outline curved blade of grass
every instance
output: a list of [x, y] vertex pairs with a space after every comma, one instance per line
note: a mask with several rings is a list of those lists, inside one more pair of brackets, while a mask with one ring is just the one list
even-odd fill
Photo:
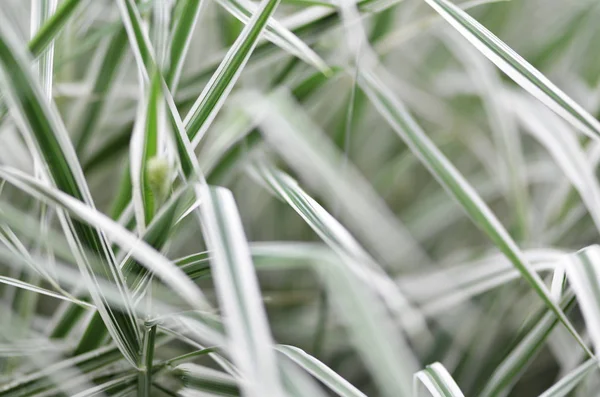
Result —
[[326, 385], [339, 396], [348, 397], [365, 397], [367, 396], [346, 380], [332, 370], [320, 361], [297, 347], [285, 345], [278, 345], [276, 349], [282, 353]]
[[[36, 142], [43, 159], [54, 182], [59, 189], [68, 194], [76, 201], [81, 200], [90, 208], [94, 208], [92, 198], [80, 165], [68, 135], [56, 109], [48, 102], [30, 71], [29, 63], [25, 55], [19, 51], [20, 46], [9, 30], [5, 17], [0, 14], [0, 61], [4, 74], [4, 84], [9, 92], [8, 98], [11, 110], [22, 126], [23, 134], [29, 134], [31, 140]], [[140, 343], [140, 338], [132, 311], [130, 302], [120, 270], [114, 261], [114, 256], [104, 234], [97, 229], [83, 223], [66, 218], [63, 214], [59, 214], [64, 231], [70, 239], [72, 249], [76, 251], [79, 266], [88, 285], [92, 290], [94, 301], [111, 333], [130, 362], [135, 365]], [[103, 260], [101, 270], [105, 278], [112, 280], [121, 291], [123, 300], [129, 309], [124, 312], [111, 310], [95, 283], [96, 275], [81, 250], [82, 243], [93, 251], [98, 252]]]
[[292, 397], [302, 397], [306, 396], [321, 397], [329, 396], [312, 377], [303, 369], [290, 361], [281, 361], [280, 359], [279, 364], [282, 370], [283, 382], [287, 392], [287, 396]]
[[[284, 50], [313, 66], [325, 74], [329, 73], [329, 68], [325, 62], [320, 56], [293, 33], [287, 29], [272, 16], [268, 21], [264, 34], [265, 38]], [[255, 4], [247, 0], [219, 0], [218, 2], [229, 12], [240, 21], [247, 25], [251, 18], [256, 12], [257, 8]]]
[[578, 129], [595, 139], [600, 138], [600, 123], [591, 115], [524, 59], [492, 33], [464, 11], [447, 0], [423, 0], [428, 4], [473, 45], [509, 77], [543, 103]]
[[552, 311], [589, 355], [592, 354], [560, 307], [554, 302], [547, 288], [539, 276], [533, 270], [514, 241], [493, 213], [472, 187], [420, 128], [403, 106], [376, 76], [372, 72], [361, 70], [359, 74], [358, 83], [376, 108], [394, 130], [417, 156], [448, 192], [452, 196], [458, 201], [473, 221], [509, 259], [522, 276], [540, 297], [548, 308]]
[[228, 52], [196, 101], [184, 119], [185, 128], [192, 143], [199, 141], [204, 135], [233, 88], [257, 43], [270, 18], [278, 4], [280, 0], [263, 0], [257, 11], [242, 31]]
[[578, 386], [581, 381], [585, 379], [585, 377], [598, 367], [598, 363], [596, 359], [589, 359], [568, 374], [539, 396], [540, 397], [563, 397], [568, 395], [574, 388]]
[[[413, 389], [414, 389], [413, 397], [420, 397], [424, 395], [435, 397], [464, 397], [464, 395], [452, 377], [443, 365], [437, 362], [428, 366], [414, 375]], [[425, 387], [427, 392], [423, 394], [423, 387]]]
[[586, 328], [594, 346], [595, 351], [600, 351], [600, 290], [598, 287], [600, 284], [600, 246], [594, 245], [585, 248], [573, 255], [569, 256], [569, 262], [565, 266], [568, 279], [574, 291], [586, 324]]
[[213, 278], [215, 282], [218, 297], [224, 313], [224, 321], [230, 344], [233, 361], [242, 373], [246, 381], [241, 388], [249, 395], [259, 396], [284, 395], [273, 349], [273, 344], [254, 269], [238, 212], [232, 194], [226, 189], [205, 187], [201, 190], [202, 203], [200, 210], [203, 234], [212, 255], [210, 259]]

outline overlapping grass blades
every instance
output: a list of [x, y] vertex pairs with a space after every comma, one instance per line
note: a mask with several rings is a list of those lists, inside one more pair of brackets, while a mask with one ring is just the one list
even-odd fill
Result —
[[[19, 44], [8, 29], [6, 19], [2, 16], [4, 29], [0, 30], [1, 50], [0, 61], [2, 62], [4, 86], [8, 89], [11, 112], [22, 121], [21, 130], [29, 139], [34, 140], [52, 179], [58, 188], [93, 208], [92, 198], [75, 153], [63, 124], [55, 109], [47, 101], [29, 70], [30, 63], [23, 53], [19, 51]], [[130, 308], [124, 312], [112, 310], [95, 284], [96, 275], [80, 250], [78, 263], [88, 285], [92, 289], [94, 300], [109, 330], [132, 365], [136, 365], [139, 346], [139, 334]], [[64, 216], [60, 216], [64, 231], [69, 235], [73, 249], [82, 243], [103, 258], [102, 272], [104, 278], [111, 279], [120, 288], [124, 302], [129, 302], [123, 279], [103, 232], [78, 221], [74, 221]]]

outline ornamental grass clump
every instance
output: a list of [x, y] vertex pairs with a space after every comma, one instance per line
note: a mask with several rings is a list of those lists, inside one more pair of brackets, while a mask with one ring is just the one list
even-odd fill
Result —
[[600, 381], [596, 354], [600, 345], [600, 188], [597, 176], [600, 159], [600, 66], [597, 61], [600, 7], [594, 1], [524, 0], [356, 0], [3, 0], [0, 19], [0, 396], [80, 396], [411, 397], [596, 396]]

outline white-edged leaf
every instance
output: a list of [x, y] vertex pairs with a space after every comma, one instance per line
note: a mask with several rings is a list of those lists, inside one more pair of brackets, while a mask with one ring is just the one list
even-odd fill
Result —
[[263, 306], [259, 287], [252, 262], [249, 249], [233, 196], [229, 191], [223, 188], [212, 188], [205, 185], [199, 188], [203, 200], [200, 210], [203, 234], [208, 247], [212, 254], [210, 261], [218, 298], [224, 314], [224, 322], [229, 341], [233, 361], [241, 372], [245, 381], [241, 386], [247, 396], [274, 396], [283, 395], [283, 390], [265, 310]]
[[600, 250], [600, 246], [594, 245], [585, 248], [570, 256], [569, 260], [565, 266], [568, 280], [574, 291], [586, 324], [587, 329], [593, 345], [596, 351], [600, 351]]
[[169, 54], [170, 56], [168, 70], [165, 77], [168, 87], [174, 94], [177, 90], [182, 71], [183, 66], [187, 53], [189, 49], [194, 29], [199, 19], [203, 9], [208, 2], [204, 0], [185, 0], [179, 19], [174, 24], [170, 43]]
[[95, 309], [96, 307], [90, 303], [79, 300], [66, 296], [62, 294], [51, 291], [47, 289], [43, 288], [10, 277], [0, 276], [0, 284], [12, 285], [13, 286], [40, 294], [44, 295], [58, 299], [71, 302], [75, 304], [79, 305], [88, 309]]
[[348, 397], [365, 397], [367, 396], [316, 358], [308, 354], [303, 350], [293, 346], [284, 345], [280, 345], [276, 348], [286, 356], [326, 385], [339, 396]]
[[[9, 23], [0, 9], [0, 61], [2, 69], [1, 75], [11, 113], [28, 142], [36, 142], [33, 146], [40, 153], [39, 158], [43, 158], [46, 178], [74, 200], [94, 210], [94, 205], [89, 188], [68, 133], [56, 108], [44, 93], [30, 70], [30, 63], [13, 31], [9, 29]], [[104, 233], [95, 228], [71, 219], [59, 209], [58, 216], [71, 248], [77, 258], [77, 264], [92, 293], [93, 299], [109, 331], [132, 366], [136, 366], [140, 338], [132, 309], [132, 304], [124, 283], [123, 277], [115, 261], [113, 253]], [[120, 290], [125, 307], [123, 311], [113, 311], [97, 287], [97, 276], [83, 253], [84, 246], [94, 250], [102, 260], [99, 271], [107, 278], [112, 280]]]
[[[414, 375], [414, 390], [413, 397], [420, 397], [424, 396], [431, 397], [464, 397], [464, 395], [452, 377], [443, 365], [437, 362], [428, 366]], [[424, 387], [427, 391], [423, 390]]]
[[208, 129], [239, 78], [271, 16], [279, 3], [279, 0], [263, 0], [258, 9], [246, 25], [219, 65], [200, 95], [190, 109], [184, 119], [185, 128], [194, 146], [200, 141]]
[[[282, 49], [290, 53], [324, 73], [329, 73], [329, 68], [325, 62], [320, 56], [300, 39], [296, 35], [286, 28], [280, 22], [271, 16], [264, 31], [264, 37]], [[257, 12], [257, 6], [249, 0], [218, 0], [219, 3], [229, 12], [246, 25], [252, 16]]]
[[577, 103], [562, 91], [547, 78], [496, 36], [464, 11], [447, 0], [423, 0], [428, 4], [472, 44], [508, 76], [551, 109], [583, 132], [596, 139], [600, 138], [600, 123]]

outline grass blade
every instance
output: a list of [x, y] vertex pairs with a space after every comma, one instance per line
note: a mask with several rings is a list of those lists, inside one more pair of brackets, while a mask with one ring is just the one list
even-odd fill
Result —
[[30, 284], [17, 279], [12, 278], [8, 277], [0, 276], [0, 283], [10, 285], [36, 293], [66, 301], [71, 302], [80, 306], [87, 309], [95, 309], [95, 306], [83, 301], [74, 299], [70, 297]]
[[[520, 376], [539, 353], [544, 346], [544, 343], [550, 335], [552, 331], [558, 323], [558, 320], [552, 312], [546, 311], [516, 345], [511, 348], [509, 353], [497, 367], [480, 394], [486, 397], [504, 395], [508, 394]], [[560, 302], [561, 308], [566, 311], [570, 309], [575, 303], [574, 295], [572, 291], [567, 291], [564, 295]]]
[[563, 324], [588, 354], [592, 355], [578, 333], [559, 306], [553, 301], [547, 288], [541, 279], [532, 269], [525, 259], [521, 251], [508, 233], [496, 217], [471, 186], [425, 134], [401, 104], [393, 95], [377, 78], [372, 72], [361, 71], [358, 82], [373, 104], [395, 131], [407, 144], [448, 192], [457, 200], [475, 223], [509, 259], [520, 272], [522, 276]]
[[[413, 396], [418, 397], [425, 395], [435, 397], [464, 397], [464, 395], [454, 380], [443, 365], [437, 362], [427, 366], [424, 370], [422, 370], [415, 374], [414, 379], [414, 391]], [[423, 393], [423, 387], [425, 387], [428, 393]]]
[[204, 135], [233, 88], [257, 43], [268, 21], [278, 4], [280, 0], [263, 0], [255, 14], [242, 31], [237, 39], [228, 52], [204, 89], [184, 119], [185, 128], [192, 143], [200, 140]]
[[509, 77], [543, 103], [578, 129], [596, 139], [600, 138], [600, 123], [577, 103], [562, 91], [541, 73], [491, 32], [460, 8], [446, 0], [423, 0], [428, 4], [473, 45]]
[[[329, 68], [324, 60], [300, 39], [275, 19], [271, 17], [264, 32], [265, 38], [284, 50], [313, 66], [325, 74], [329, 73]], [[219, 3], [229, 12], [244, 24], [248, 24], [252, 16], [256, 13], [257, 9], [255, 4], [247, 0], [219, 0]]]
[[81, 0], [62, 0], [56, 11], [38, 30], [35, 35], [28, 44], [29, 50], [34, 57], [40, 55], [44, 50], [52, 41], [60, 31], [63, 26], [74, 13], [83, 1]]
[[208, 3], [203, 0], [186, 0], [182, 2], [180, 15], [173, 28], [171, 44], [170, 45], [170, 60], [168, 70], [165, 75], [165, 79], [168, 87], [174, 95], [177, 89], [181, 75], [184, 62], [191, 43], [192, 35], [203, 8]]
[[284, 345], [279, 345], [276, 349], [292, 360], [301, 367], [307, 371], [329, 387], [333, 391], [339, 396], [348, 397], [366, 397], [363, 393], [347, 381], [324, 364], [304, 351], [296, 347]]
[[244, 393], [250, 396], [269, 396], [284, 395], [277, 366], [267, 319], [261, 300], [259, 288], [242, 226], [232, 194], [224, 188], [215, 188], [211, 189], [206, 186], [202, 191], [203, 202], [201, 208], [202, 227], [207, 244], [212, 253], [210, 261], [220, 303], [224, 312], [224, 318], [231, 349], [234, 353], [233, 360], [246, 380], [242, 386]]
[[595, 351], [599, 351], [600, 347], [600, 291], [597, 286], [600, 285], [600, 274], [598, 271], [598, 265], [600, 262], [600, 246], [594, 245], [582, 250], [570, 257], [569, 263], [565, 266], [568, 279], [574, 291], [585, 321], [588, 332], [594, 346]]

